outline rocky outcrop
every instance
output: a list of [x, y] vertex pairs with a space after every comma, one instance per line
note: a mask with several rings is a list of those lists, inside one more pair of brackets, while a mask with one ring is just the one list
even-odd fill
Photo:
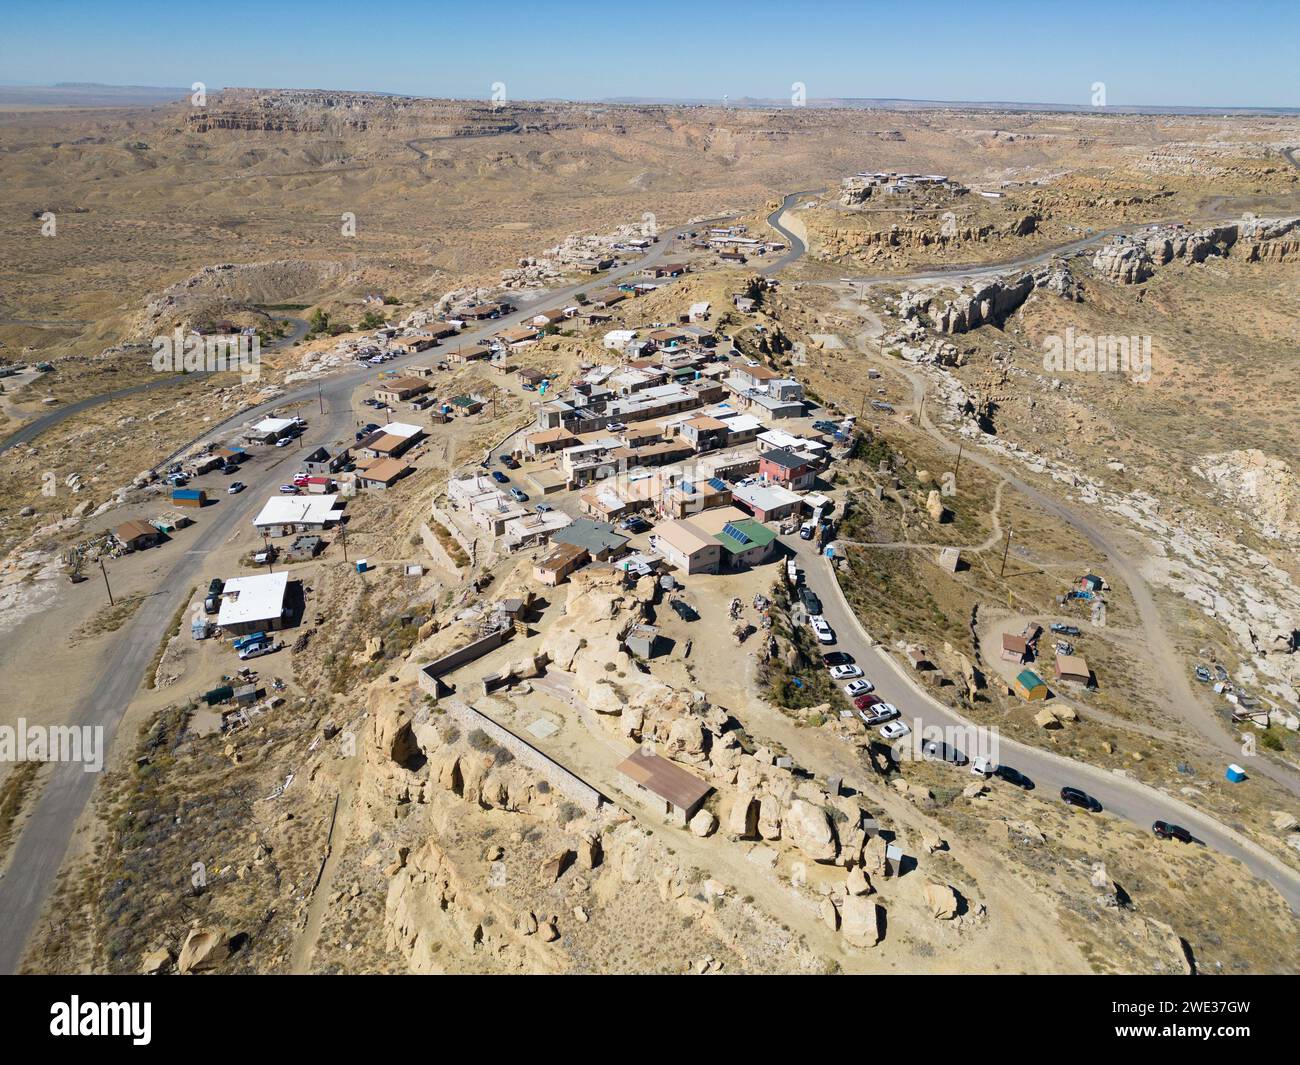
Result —
[[1201, 263], [1211, 258], [1232, 256], [1250, 262], [1288, 262], [1300, 257], [1300, 218], [1261, 219], [1248, 215], [1238, 222], [1223, 223], [1190, 232], [1180, 226], [1153, 227], [1134, 236], [1119, 236], [1096, 252], [1092, 262], [1094, 268], [1103, 279], [1118, 284], [1138, 284], [1150, 278], [1158, 268], [1179, 260], [1191, 263]]
[[1106, 280], [1121, 284], [1136, 284], [1147, 280], [1154, 272], [1152, 256], [1145, 246], [1127, 238], [1118, 238], [1111, 243], [1103, 246], [1096, 252], [1092, 261], [1093, 268]]

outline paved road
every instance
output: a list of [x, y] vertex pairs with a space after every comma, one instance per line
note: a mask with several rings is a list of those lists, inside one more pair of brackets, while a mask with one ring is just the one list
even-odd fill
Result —
[[[195, 531], [188, 531], [160, 552], [184, 551], [128, 623], [107, 642], [99, 655], [100, 681], [95, 691], [66, 693], [74, 705], [66, 723], [104, 727], [104, 750], [108, 750], [127, 706], [135, 696], [181, 596], [213, 575], [205, 571], [206, 558], [246, 525], [265, 500], [297, 467], [297, 456], [317, 446], [352, 440], [358, 417], [351, 407], [352, 392], [377, 376], [378, 368], [367, 366], [335, 375], [293, 390], [271, 402], [246, 410], [230, 421], [243, 423], [302, 402], [309, 427], [296, 447], [258, 449], [237, 478], [249, 485], [239, 496], [218, 495], [218, 502], [199, 513]], [[52, 765], [49, 782], [36, 801], [0, 882], [0, 973], [16, 972], [28, 939], [37, 924], [77, 824], [96, 783], [96, 775], [65, 763]], [[452, 346], [472, 347], [479, 340], [534, 316], [539, 309], [563, 303], [594, 284], [590, 281], [551, 293], [539, 302], [461, 334]], [[603, 287], [642, 270], [678, 250], [677, 235], [706, 222], [667, 231], [645, 256], [609, 272], [595, 282]], [[436, 352], [425, 351], [385, 363], [384, 370], [417, 361], [427, 363]], [[208, 474], [201, 482], [223, 487], [230, 479]], [[200, 439], [221, 438], [221, 427], [212, 427]], [[371, 409], [360, 408], [369, 420]]]
[[[72, 416], [100, 405], [131, 396], [207, 376], [206, 371], [188, 374], [172, 374], [156, 377], [136, 385], [106, 393], [86, 397], [47, 413], [26, 424], [0, 441], [0, 454], [19, 443], [28, 443], [42, 433]], [[291, 333], [267, 346], [267, 351], [292, 344], [306, 334], [310, 324], [301, 318], [283, 317], [278, 320], [292, 322], [294, 327]]]
[[[1136, 781], [1026, 745], [1000, 737], [998, 761], [1021, 771], [1035, 783], [1035, 795], [1048, 801], [1059, 801], [1059, 788], [1068, 785], [1082, 788], [1101, 803], [1103, 810], [1147, 829], [1158, 818], [1185, 826], [1200, 843], [1242, 861], [1251, 872], [1275, 887], [1295, 913], [1300, 914], [1300, 875], [1261, 848], [1184, 803]], [[795, 553], [806, 583], [822, 600], [823, 614], [836, 633], [836, 643], [826, 648], [850, 652], [882, 698], [898, 707], [904, 721], [916, 731], [920, 726], [965, 729], [972, 724], [919, 687], [907, 673], [905, 667], [867, 636], [849, 610], [830, 566], [811, 543], [794, 536], [781, 541]], [[967, 768], [953, 767], [954, 780], [963, 784], [972, 779]], [[1010, 783], [994, 782], [998, 788], [1011, 788]], [[1073, 810], [1073, 816], [1097, 816]], [[970, 749], [969, 744], [958, 744], [959, 749]], [[1167, 846], [1184, 846], [1172, 840]]]
[[780, 206], [768, 216], [767, 223], [786, 239], [788, 246], [787, 251], [774, 261], [765, 264], [759, 272], [770, 274], [778, 272], [789, 264], [798, 260], [806, 253], [806, 244], [801, 238], [781, 224], [780, 217], [803, 197], [815, 194], [823, 190], [808, 190], [792, 193], [784, 197]]

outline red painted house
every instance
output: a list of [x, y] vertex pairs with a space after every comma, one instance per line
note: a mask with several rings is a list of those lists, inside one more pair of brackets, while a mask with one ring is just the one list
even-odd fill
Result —
[[763, 453], [760, 457], [758, 474], [761, 479], [781, 485], [792, 490], [804, 490], [812, 487], [816, 477], [816, 467], [813, 460], [785, 449], [778, 449]]

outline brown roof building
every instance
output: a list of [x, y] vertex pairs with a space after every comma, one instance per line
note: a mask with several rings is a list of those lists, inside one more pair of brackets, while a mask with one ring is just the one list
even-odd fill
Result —
[[632, 789], [648, 793], [661, 804], [665, 813], [680, 825], [685, 825], [699, 809], [712, 787], [697, 777], [664, 758], [638, 749], [617, 766], [617, 770]]

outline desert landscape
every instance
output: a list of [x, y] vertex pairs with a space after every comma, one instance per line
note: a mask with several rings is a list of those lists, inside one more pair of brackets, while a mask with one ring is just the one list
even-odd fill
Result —
[[0, 762], [0, 962], [20, 973], [1295, 974], [1300, 930], [1300, 120], [1294, 112], [1172, 113], [931, 106], [485, 102], [346, 91], [233, 88], [193, 100], [20, 92], [0, 105], [0, 613], [4, 723], [101, 744], [102, 772], [50, 757]]

